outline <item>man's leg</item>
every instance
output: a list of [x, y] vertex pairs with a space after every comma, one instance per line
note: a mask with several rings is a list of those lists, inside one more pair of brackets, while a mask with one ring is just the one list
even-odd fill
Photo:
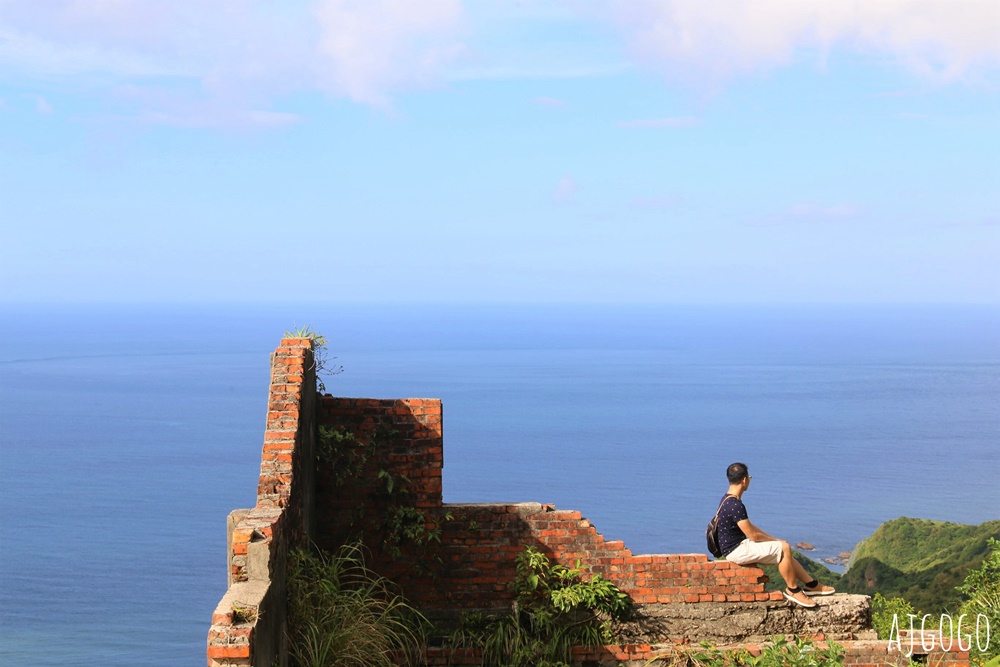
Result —
[[798, 589], [798, 581], [809, 584], [813, 579], [798, 561], [793, 558], [790, 545], [784, 541], [753, 542], [747, 538], [726, 557], [728, 561], [743, 565], [754, 564], [772, 564], [776, 565], [789, 590], [786, 595], [791, 596], [802, 606], [811, 607], [816, 605], [809, 599], [809, 595], [828, 595], [833, 593], [834, 589], [818, 583], [812, 588]]
[[800, 563], [793, 557], [790, 545], [786, 541], [781, 541], [782, 551], [782, 557], [777, 567], [785, 582], [788, 588], [793, 589], [797, 587], [799, 581], [806, 583], [813, 580]]
[[[788, 590], [785, 595], [790, 595], [797, 601], [805, 606], [816, 606], [810, 599], [809, 595], [828, 595], [833, 593], [834, 589], [814, 581], [805, 569], [792, 555], [790, 544], [781, 540], [782, 556], [777, 568], [785, 581]], [[801, 590], [796, 591], [800, 580], [803, 584], [815, 583], [812, 588], [806, 586]]]

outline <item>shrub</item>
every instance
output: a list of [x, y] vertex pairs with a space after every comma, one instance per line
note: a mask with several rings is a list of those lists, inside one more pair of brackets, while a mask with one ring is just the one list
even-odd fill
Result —
[[745, 649], [735, 651], [718, 649], [707, 643], [701, 643], [701, 649], [687, 653], [682, 657], [683, 662], [694, 667], [731, 667], [735, 666], [770, 667], [838, 667], [844, 664], [845, 656], [843, 647], [833, 642], [829, 642], [827, 648], [819, 648], [808, 638], [794, 638], [790, 640], [782, 637], [775, 637], [768, 645], [764, 646], [758, 656], [754, 656]]
[[517, 597], [509, 614], [494, 619], [479, 614], [467, 616], [460, 627], [452, 636], [450, 643], [454, 648], [473, 647], [482, 649], [484, 665], [508, 667], [563, 667], [569, 664], [572, 646], [591, 646], [611, 642], [614, 638], [615, 623], [625, 619], [631, 611], [631, 599], [611, 582], [596, 574], [587, 580], [578, 564], [573, 568], [551, 563], [546, 556], [533, 547], [528, 547], [517, 557], [517, 572], [513, 588]]
[[894, 639], [892, 629], [895, 621], [897, 630], [901, 628], [905, 629], [909, 627], [910, 615], [920, 616], [906, 599], [900, 597], [886, 598], [877, 592], [872, 600], [872, 626], [879, 639], [887, 640]]
[[[988, 543], [991, 550], [979, 567], [970, 571], [962, 585], [956, 588], [966, 597], [959, 613], [966, 614], [971, 620], [982, 614], [989, 623], [989, 628], [1000, 637], [1000, 541], [991, 538]], [[979, 664], [992, 663], [995, 659], [1000, 666], [1000, 643], [995, 636], [988, 643], [983, 636], [978, 646], [973, 637], [970, 659]], [[981, 644], [986, 644], [983, 651], [978, 650]]]
[[421, 629], [426, 623], [422, 616], [406, 604], [390, 582], [369, 570], [365, 565], [360, 544], [345, 545], [336, 554], [328, 554], [316, 549], [295, 549], [290, 554], [288, 584], [289, 648], [293, 659], [299, 667], [387, 667], [411, 661], [423, 643]]

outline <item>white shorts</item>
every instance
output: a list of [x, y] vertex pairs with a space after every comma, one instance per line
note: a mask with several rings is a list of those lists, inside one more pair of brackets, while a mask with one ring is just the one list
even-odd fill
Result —
[[740, 565], [759, 564], [775, 565], [779, 563], [782, 557], [782, 544], [778, 541], [755, 542], [749, 539], [745, 539], [731, 552], [725, 556], [726, 560]]

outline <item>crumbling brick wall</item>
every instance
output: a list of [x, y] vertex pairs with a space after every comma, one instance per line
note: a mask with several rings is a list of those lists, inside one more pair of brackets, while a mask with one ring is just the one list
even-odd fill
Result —
[[[535, 546], [553, 560], [570, 566], [579, 561], [585, 569], [610, 579], [634, 599], [646, 626], [632, 628], [627, 645], [577, 650], [573, 656], [577, 665], [641, 664], [682, 644], [703, 640], [753, 648], [769, 634], [799, 634], [822, 640], [836, 639], [848, 649], [848, 665], [906, 665], [906, 656], [892, 652], [870, 632], [870, 607], [865, 596], [836, 596], [817, 611], [790, 608], [776, 592], [765, 592], [762, 570], [709, 559], [703, 554], [635, 555], [620, 541], [607, 540], [579, 512], [537, 503], [495, 504], [444, 504], [442, 498], [443, 444], [442, 405], [437, 399], [354, 399], [316, 396], [310, 340], [286, 338], [275, 352], [256, 508], [231, 513], [229, 548], [230, 587], [213, 615], [208, 644], [209, 667], [288, 665], [284, 639], [284, 566], [288, 548], [306, 536], [327, 549], [360, 537], [371, 551], [371, 567], [398, 582], [412, 603], [431, 617], [448, 620], [465, 611], [505, 609], [511, 602], [516, 557], [527, 546]], [[384, 521], [388, 508], [409, 507], [421, 516], [426, 530], [436, 538], [417, 545], [400, 543], [402, 554], [389, 548]], [[363, 451], [361, 458], [325, 453], [315, 439], [320, 426], [356, 435], [341, 446], [364, 449], [378, 432], [378, 455]], [[478, 665], [476, 654], [428, 651], [428, 664]], [[929, 663], [953, 666], [968, 665], [968, 654], [935, 646]], [[233, 607], [257, 609], [256, 619], [245, 619]], [[405, 486], [386, 492], [386, 475]], [[360, 462], [356, 471], [345, 476], [345, 461]]]
[[[371, 550], [376, 568], [403, 584], [408, 597], [421, 609], [462, 609], [506, 606], [512, 596], [509, 585], [514, 580], [514, 559], [528, 546], [535, 546], [555, 561], [571, 566], [578, 560], [592, 571], [612, 580], [638, 603], [781, 600], [780, 594], [765, 592], [762, 570], [709, 561], [703, 554], [634, 556], [621, 541], [608, 541], [577, 511], [561, 511], [552, 506], [535, 503], [505, 504], [443, 504], [442, 499], [443, 441], [441, 401], [434, 399], [351, 399], [326, 396], [320, 399], [318, 424], [357, 435], [358, 442], [343, 445], [361, 449], [378, 428], [392, 435], [379, 445], [386, 449], [382, 458], [369, 460], [360, 474], [337, 484], [335, 470], [322, 466], [317, 475], [317, 544], [330, 549], [359, 536]], [[392, 502], [407, 503], [424, 514], [429, 530], [439, 530], [439, 539], [421, 548], [420, 560], [440, 563], [431, 574], [417, 570], [406, 556], [393, 556], [381, 548], [385, 535], [377, 524], [384, 513], [387, 494], [378, 495], [385, 485], [376, 477], [380, 471], [406, 481], [406, 488], [397, 487]]]

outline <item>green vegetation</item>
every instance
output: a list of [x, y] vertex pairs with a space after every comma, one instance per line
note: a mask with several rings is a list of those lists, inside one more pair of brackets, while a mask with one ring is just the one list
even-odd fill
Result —
[[406, 604], [390, 582], [365, 567], [360, 544], [343, 546], [336, 554], [327, 554], [315, 549], [295, 549], [290, 554], [287, 589], [290, 652], [297, 667], [386, 667], [402, 664], [411, 664], [424, 642], [422, 630], [427, 623], [420, 614]]
[[[1000, 637], [1000, 541], [991, 538], [988, 545], [991, 551], [978, 568], [971, 570], [959, 590], [966, 598], [960, 609], [960, 614], [967, 614], [969, 618], [975, 618], [981, 614], [986, 617], [993, 632]], [[973, 642], [972, 657], [980, 663], [996, 660], [1000, 666], [1000, 643], [995, 636], [985, 651], [979, 652], [976, 642]]]
[[1000, 538], [1000, 521], [992, 521], [976, 526], [902, 517], [883, 524], [856, 548], [848, 572], [843, 576], [840, 590], [871, 595], [878, 592], [887, 597], [902, 597], [922, 612], [935, 614], [957, 609], [962, 601], [962, 594], [958, 589], [971, 569], [980, 566], [989, 550], [988, 541], [992, 538]]
[[[680, 656], [665, 660], [669, 665], [687, 665], [693, 667], [726, 667], [737, 666], [760, 667], [835, 667], [843, 665], [845, 659], [844, 648], [833, 642], [829, 642], [827, 648], [819, 648], [808, 638], [795, 638], [791, 640], [781, 637], [775, 637], [769, 644], [762, 647], [759, 655], [755, 656], [745, 649], [736, 651], [719, 649], [706, 642], [702, 642], [699, 649], [685, 653]], [[652, 662], [663, 662], [663, 659], [657, 659]]]
[[511, 613], [492, 619], [481, 614], [467, 615], [448, 643], [455, 648], [480, 648], [483, 652], [483, 664], [498, 667], [568, 667], [572, 646], [591, 646], [611, 642], [615, 637], [614, 624], [628, 617], [631, 610], [631, 599], [611, 582], [596, 574], [587, 580], [579, 566], [573, 568], [551, 563], [546, 556], [533, 547], [528, 547], [517, 557], [517, 574], [513, 587], [516, 597]]
[[[862, 541], [855, 550], [847, 573], [841, 575], [797, 552], [792, 552], [811, 576], [825, 584], [836, 587], [839, 592], [874, 595], [881, 594], [885, 600], [899, 598], [921, 613], [938, 614], [956, 610], [962, 604], [963, 592], [959, 588], [970, 571], [981, 564], [989, 550], [989, 540], [1000, 537], [1000, 520], [976, 525], [967, 525], [902, 517], [883, 524], [869, 537]], [[763, 570], [769, 577], [767, 590], [780, 590], [785, 586], [776, 566], [764, 566]]]
[[[372, 480], [373, 484], [362, 491], [381, 509], [378, 520], [366, 524], [375, 528], [375, 534], [362, 535], [354, 529], [364, 523], [364, 503], [357, 503], [349, 518], [349, 529], [355, 532], [350, 538], [378, 545], [398, 563], [406, 562], [425, 569], [433, 563], [428, 560], [428, 548], [430, 544], [440, 542], [440, 523], [415, 506], [413, 482], [404, 474], [391, 472], [390, 444], [398, 433], [384, 422], [377, 422], [361, 437], [349, 430], [320, 426], [317, 453], [318, 464], [329, 473], [335, 486], [341, 487], [361, 477]], [[443, 521], [450, 520], [451, 514], [444, 514]]]
[[910, 615], [923, 615], [918, 613], [908, 601], [903, 598], [886, 598], [880, 593], [876, 593], [872, 600], [872, 626], [879, 639], [888, 640], [893, 638], [893, 625], [896, 624], [897, 629], [902, 628], [907, 629]]
[[232, 610], [232, 614], [233, 624], [242, 624], [246, 623], [251, 624], [256, 623], [259, 617], [259, 610], [256, 606], [248, 605], [233, 605]]
[[881, 525], [871, 536], [858, 544], [852, 556], [852, 563], [864, 558], [873, 558], [901, 571], [908, 572], [923, 571], [960, 562], [966, 562], [982, 557], [987, 551], [986, 544], [989, 538], [1000, 538], [1000, 520], [974, 525], [900, 517]]
[[307, 325], [284, 331], [284, 338], [309, 338], [313, 344], [314, 366], [316, 373], [317, 390], [321, 393], [325, 392], [326, 388], [322, 379], [322, 375], [335, 375], [343, 372], [343, 367], [334, 363], [337, 357], [329, 357], [328, 338]]

